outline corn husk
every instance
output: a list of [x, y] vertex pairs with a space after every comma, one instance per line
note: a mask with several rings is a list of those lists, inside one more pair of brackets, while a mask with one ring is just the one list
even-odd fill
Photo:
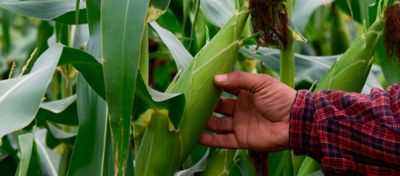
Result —
[[182, 162], [187, 156], [195, 145], [207, 122], [212, 113], [215, 106], [221, 94], [221, 90], [217, 89], [214, 83], [213, 79], [216, 74], [226, 73], [231, 71], [238, 55], [238, 51], [241, 44], [240, 37], [248, 17], [248, 12], [246, 11], [235, 14], [231, 19], [217, 34], [207, 45], [203, 47], [195, 57], [193, 61], [187, 69], [183, 71], [179, 78], [177, 80], [167, 91], [169, 93], [179, 93], [183, 92], [185, 96], [185, 108], [179, 128], [182, 133]]
[[206, 169], [200, 174], [203, 176], [229, 176], [230, 171], [234, 163], [234, 158], [236, 151], [236, 150], [221, 149], [217, 149], [207, 158]]
[[180, 133], [174, 128], [169, 119], [169, 115], [167, 110], [150, 110], [146, 113], [151, 115], [150, 121], [143, 135], [143, 139], [141, 142], [137, 155], [136, 160], [135, 175], [151, 176], [168, 175], [172, 175], [179, 168], [181, 142], [180, 141]]
[[[160, 175], [172, 175], [191, 152], [204, 128], [222, 92], [215, 86], [213, 81], [214, 75], [231, 71], [236, 60], [239, 48], [241, 44], [240, 37], [248, 16], [248, 11], [235, 14], [231, 19], [216, 35], [208, 44], [201, 49], [187, 69], [181, 72], [177, 78], [170, 86], [166, 92], [169, 93], [184, 93], [185, 99], [185, 108], [178, 127], [172, 124], [170, 119], [178, 119], [172, 113], [165, 109], [151, 109], [142, 114], [136, 124], [135, 128], [141, 126], [141, 130], [145, 129], [137, 151], [135, 175], [157, 176]], [[143, 133], [138, 130], [136, 134]]]
[[321, 80], [315, 90], [316, 91], [329, 89], [332, 90], [338, 90], [356, 92], [360, 92], [364, 85], [374, 59], [374, 55], [376, 50], [377, 44], [380, 38], [383, 37], [383, 32], [385, 24], [383, 19], [377, 19], [377, 21], [361, 36], [351, 43], [350, 47], [346, 51], [343, 55], [341, 55], [334, 65], [333, 65]]

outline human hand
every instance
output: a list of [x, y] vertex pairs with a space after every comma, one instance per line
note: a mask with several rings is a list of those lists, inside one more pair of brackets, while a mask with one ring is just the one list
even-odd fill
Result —
[[234, 72], [223, 75], [217, 75], [214, 80], [217, 86], [227, 92], [237, 96], [237, 99], [231, 99], [221, 98], [214, 112], [224, 115], [224, 118], [219, 118], [214, 116], [210, 118], [206, 129], [217, 134], [204, 134], [200, 137], [199, 142], [204, 145], [212, 147], [227, 148], [237, 148], [246, 149], [263, 152], [275, 151], [285, 149], [289, 147], [289, 114], [297, 92], [291, 88], [267, 75], [246, 73], [242, 72]]

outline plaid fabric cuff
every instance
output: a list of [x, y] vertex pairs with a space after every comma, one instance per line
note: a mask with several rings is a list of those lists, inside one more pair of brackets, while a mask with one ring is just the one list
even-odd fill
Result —
[[296, 98], [291, 111], [289, 125], [289, 140], [290, 146], [294, 151], [295, 154], [300, 155], [309, 155], [314, 158], [318, 159], [318, 158], [322, 157], [320, 145], [317, 132], [317, 126], [316, 119], [314, 119], [314, 114], [316, 110], [314, 103], [313, 96], [306, 90], [299, 90], [297, 93]]

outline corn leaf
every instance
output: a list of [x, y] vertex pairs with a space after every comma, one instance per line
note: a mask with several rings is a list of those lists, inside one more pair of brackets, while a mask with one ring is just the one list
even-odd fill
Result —
[[68, 129], [63, 129], [64, 125], [53, 123], [55, 122], [47, 122], [46, 124], [47, 126], [47, 128], [50, 132], [52, 136], [53, 135], [56, 139], [67, 139], [72, 138], [76, 136], [78, 131], [78, 126], [68, 126]]
[[181, 70], [186, 69], [193, 59], [193, 57], [186, 49], [183, 45], [177, 38], [176, 36], [169, 31], [163, 28], [155, 22], [151, 22], [153, 23], [150, 23], [152, 27], [157, 33], [161, 39], [165, 44], [169, 50], [176, 63], [178, 70]]
[[77, 90], [78, 98], [77, 102], [80, 127], [71, 159], [68, 175], [85, 175], [90, 174], [99, 175], [103, 175], [107, 167], [106, 153], [107, 127], [106, 109], [105, 102], [86, 84], [83, 77], [79, 77], [78, 81]]
[[335, 0], [296, 0], [294, 7], [292, 18], [293, 23], [302, 33], [312, 13], [318, 8], [324, 5], [327, 5], [333, 2]]
[[[39, 109], [42, 98], [47, 88], [53, 74], [56, 64], [75, 64], [87, 75], [86, 77], [92, 80], [92, 77], [96, 77], [96, 75], [92, 74], [89, 68], [93, 68], [94, 73], [102, 73], [102, 66], [94, 64], [94, 68], [91, 63], [98, 63], [92, 56], [82, 51], [75, 49], [67, 48], [59, 44], [52, 46], [43, 54], [40, 57], [32, 69], [30, 73], [24, 76], [8, 80], [0, 81], [0, 85], [2, 93], [1, 108], [8, 108], [2, 111], [6, 114], [0, 117], [1, 125], [1, 136], [22, 128], [29, 124], [34, 119], [35, 115]], [[24, 91], [27, 86], [32, 91], [30, 92]], [[15, 102], [14, 106], [10, 106], [9, 102]], [[98, 86], [100, 90], [104, 86]], [[54, 169], [48, 169], [53, 173]], [[20, 111], [20, 108], [24, 109], [25, 111]], [[20, 117], [18, 118], [10, 118], [12, 117]], [[89, 62], [85, 61], [89, 60]], [[97, 81], [97, 79], [93, 80]], [[33, 79], [26, 79], [31, 78]]]
[[[63, 22], [69, 24], [74, 24], [75, 5], [76, 5], [74, 1], [50, 0], [42, 0], [40, 1], [34, 0], [18, 1], [12, 0], [4, 0], [0, 2], [0, 7], [25, 16], [37, 18], [44, 20], [48, 20], [57, 19], [57, 21]], [[84, 2], [80, 6], [81, 11], [80, 11], [79, 22], [82, 23], [86, 22], [86, 17], [84, 9], [86, 8]]]
[[35, 144], [33, 145], [36, 145], [40, 160], [40, 167], [42, 171], [43, 175], [56, 176], [58, 175], [59, 166], [60, 164], [61, 158], [60, 154], [57, 153], [51, 149], [47, 147], [46, 142], [46, 136], [48, 131], [44, 129], [39, 129], [41, 130], [36, 130], [34, 133], [35, 138], [34, 139]]
[[100, 97], [104, 97], [104, 83], [103, 70], [102, 66], [99, 62], [99, 58], [101, 57], [100, 24], [100, 8], [101, 0], [86, 0], [90, 36], [87, 48], [88, 53], [95, 57], [89, 59], [90, 65], [94, 65], [96, 69], [92, 70], [93, 77], [89, 77], [85, 71], [86, 65], [79, 69], [80, 72], [78, 76], [77, 87], [77, 102], [79, 121], [80, 126], [77, 138], [73, 150], [67, 175], [113, 175], [113, 166], [111, 156], [111, 145], [106, 145], [110, 143], [110, 138], [107, 118], [106, 113], [106, 102]]
[[[146, 86], [141, 76], [138, 76], [135, 94], [135, 100], [134, 104], [136, 105], [133, 110], [134, 128], [134, 141], [136, 154], [141, 146], [143, 135], [149, 124], [155, 111], [164, 110], [168, 112], [168, 120], [171, 124], [171, 128], [177, 129], [183, 113], [184, 103], [185, 105], [185, 99], [183, 94], [172, 94], [162, 93], [150, 88]], [[137, 158], [136, 162], [141, 164], [146, 161], [143, 161], [144, 155], [141, 154], [142, 158], [138, 157]], [[142, 167], [142, 170], [135, 173], [141, 175], [148, 171]], [[147, 145], [152, 145], [151, 141], [156, 139], [146, 139]], [[166, 156], [161, 152], [159, 157]], [[167, 155], [171, 155], [171, 150]], [[169, 131], [165, 131], [165, 133], [169, 133]], [[176, 154], [180, 152], [174, 153]]]
[[[30, 73], [21, 77], [0, 81], [0, 110], [3, 114], [0, 118], [0, 137], [20, 129], [28, 125], [34, 118], [38, 110], [43, 97], [52, 77], [54, 71], [62, 52], [62, 45], [57, 45], [44, 52], [35, 64]], [[20, 110], [24, 108], [24, 112]], [[29, 89], [29, 91], [25, 90]]]
[[[136, 90], [135, 95], [135, 103], [138, 106], [134, 108], [135, 115], [133, 116], [135, 121], [143, 112], [149, 109], [168, 109], [171, 123], [173, 124], [175, 129], [177, 129], [183, 113], [183, 107], [185, 102], [184, 94], [180, 93], [176, 93], [172, 94], [167, 93], [163, 93], [153, 89], [145, 85], [143, 79], [138, 75]], [[181, 106], [182, 108], [176, 108]]]
[[110, 0], [103, 0], [101, 4], [102, 6], [101, 12], [102, 48], [102, 57], [104, 60], [104, 67], [103, 71], [105, 80], [106, 96], [109, 113], [109, 119], [111, 130], [111, 136], [113, 144], [113, 156], [116, 175], [123, 175], [126, 169], [130, 143], [130, 124], [132, 112], [134, 92], [139, 65], [141, 42], [142, 36], [144, 29], [146, 15], [149, 2], [148, 0], [139, 1], [125, 0], [118, 1]]
[[[339, 56], [340, 55], [328, 56], [309, 56], [295, 53], [295, 66], [296, 64], [295, 75], [296, 81], [300, 81], [304, 79], [312, 82], [317, 81], [322, 77]], [[241, 53], [250, 58], [256, 59], [261, 61], [267, 66], [272, 69], [276, 72], [280, 72], [280, 51], [276, 49], [264, 47], [259, 47], [259, 49], [255, 50], [256, 46], [247, 46], [240, 49]]]
[[82, 73], [83, 77], [87, 80], [89, 84], [99, 95], [100, 96], [104, 98], [105, 97], [105, 93], [104, 82], [103, 75], [98, 73], [102, 73], [103, 69], [102, 65], [96, 59], [96, 58], [89, 54], [81, 50], [67, 47], [64, 47], [61, 59], [58, 64], [61, 65], [71, 64], [78, 70]]
[[76, 95], [72, 95], [72, 96], [65, 98], [61, 100], [54, 101], [45, 103], [42, 103], [40, 106], [41, 108], [52, 112], [55, 113], [60, 113], [62, 112], [76, 100]]
[[211, 0], [201, 0], [200, 3], [200, 9], [203, 13], [203, 14], [209, 22], [210, 21], [213, 25], [220, 27], [224, 26], [234, 14], [235, 10], [235, 0], [217, 0], [219, 1]]
[[78, 125], [78, 119], [76, 105], [76, 96], [74, 95], [61, 100], [60, 100], [43, 103], [40, 105], [40, 109], [36, 117], [39, 122], [40, 120], [39, 124], [45, 121], [48, 121], [55, 122], [67, 125]]
[[[336, 61], [341, 55], [325, 56], [309, 56], [295, 53], [295, 67], [296, 65], [295, 75], [296, 83], [304, 80], [314, 83], [318, 82]], [[280, 68], [280, 51], [276, 49], [264, 47], [259, 47], [259, 49], [255, 50], [256, 46], [251, 45], [251, 46], [242, 47], [240, 50], [241, 53], [250, 58], [256, 59], [261, 61], [275, 72], [279, 72]], [[382, 71], [375, 65], [369, 74], [366, 82], [362, 90], [363, 93], [368, 93], [374, 87], [380, 88], [381, 86], [377, 79], [377, 75]], [[383, 70], [384, 72], [389, 70]]]
[[27, 133], [28, 134], [23, 134], [18, 136], [18, 140], [20, 145], [21, 158], [17, 171], [17, 175], [22, 176], [27, 175], [28, 173], [29, 164], [31, 159], [32, 152], [33, 146], [33, 138], [34, 138], [33, 134]]
[[34, 135], [31, 133], [25, 133], [27, 134], [22, 134], [18, 136], [18, 140], [20, 148], [21, 156], [21, 160], [20, 160], [16, 175], [20, 176], [31, 175], [41, 175], [41, 171], [39, 167], [39, 162], [35, 144], [34, 143]]
[[300, 168], [299, 167], [298, 175], [309, 175], [309, 174], [314, 172], [320, 170], [319, 164], [316, 161], [309, 157], [306, 157], [303, 162]]

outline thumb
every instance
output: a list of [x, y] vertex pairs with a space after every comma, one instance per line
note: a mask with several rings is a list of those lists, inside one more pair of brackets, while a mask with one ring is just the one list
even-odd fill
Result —
[[267, 75], [263, 74], [254, 74], [243, 72], [232, 72], [232, 73], [216, 75], [214, 78], [215, 85], [230, 93], [236, 95], [238, 95], [239, 91], [243, 89], [248, 91], [252, 93], [255, 93], [259, 91], [264, 88], [269, 86], [275, 82], [275, 80], [271, 77]]

